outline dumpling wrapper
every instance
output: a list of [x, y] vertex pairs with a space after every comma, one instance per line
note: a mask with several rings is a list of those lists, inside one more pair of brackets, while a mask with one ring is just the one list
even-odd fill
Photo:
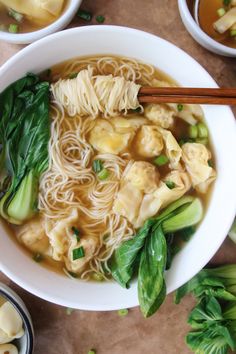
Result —
[[7, 301], [0, 308], [0, 328], [2, 332], [1, 333], [3, 336], [3, 331], [9, 338], [8, 342], [15, 338], [20, 338], [24, 333], [23, 326], [23, 322], [21, 317], [18, 312], [11, 303]]
[[29, 18], [33, 18], [34, 21], [41, 24], [47, 24], [55, 20], [55, 16], [59, 16], [63, 6], [64, 0], [8, 0], [0, 0], [1, 3], [7, 7], [12, 9], [22, 14], [27, 16]]
[[202, 144], [196, 143], [187, 143], [182, 146], [183, 155], [182, 157], [186, 167], [186, 169], [191, 179], [193, 187], [200, 193], [206, 193], [207, 190], [210, 184], [214, 181], [216, 177], [216, 173], [214, 169], [207, 164], [210, 159], [211, 155], [210, 151]]
[[52, 258], [58, 261], [63, 260], [63, 256], [67, 251], [69, 246], [68, 242], [67, 233], [67, 229], [71, 228], [78, 220], [78, 212], [76, 208], [72, 209], [71, 214], [66, 218], [62, 219], [56, 223], [56, 224], [47, 234], [50, 240], [50, 244], [52, 248]]
[[136, 187], [131, 183], [125, 183], [120, 189], [115, 199], [113, 207], [113, 211], [116, 213], [125, 217], [129, 220], [131, 224], [134, 224], [137, 218], [142, 200], [143, 196], [143, 193]]
[[15, 345], [11, 344], [3, 344], [1, 345], [0, 343], [0, 354], [17, 354], [19, 353], [17, 347]]
[[182, 154], [182, 150], [175, 138], [171, 132], [162, 128], [158, 127], [158, 129], [162, 136], [165, 144], [165, 153], [168, 158], [170, 162], [170, 167], [173, 169], [179, 169], [180, 167], [180, 161]]
[[[172, 171], [168, 174], [166, 176], [164, 180], [160, 182], [158, 188], [153, 192], [155, 193], [147, 194], [143, 198], [138, 217], [135, 223], [135, 228], [141, 227], [146, 220], [151, 217], [157, 214], [159, 210], [165, 207], [174, 201], [178, 199], [184, 195], [191, 187], [191, 183], [187, 173], [178, 171]], [[164, 181], [169, 181], [174, 182], [175, 186], [173, 189], [168, 188]]]
[[138, 154], [144, 157], [155, 157], [160, 155], [164, 147], [164, 144], [161, 132], [159, 132], [156, 126], [145, 125], [141, 127], [141, 128], [138, 132], [135, 138], [135, 148]]

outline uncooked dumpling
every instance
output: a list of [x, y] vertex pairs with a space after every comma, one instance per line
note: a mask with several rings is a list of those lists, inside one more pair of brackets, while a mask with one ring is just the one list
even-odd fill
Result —
[[202, 193], [206, 192], [210, 183], [216, 178], [216, 174], [213, 168], [209, 166], [208, 162], [211, 158], [211, 154], [209, 150], [202, 144], [194, 143], [187, 143], [182, 146], [183, 156], [183, 160], [185, 163], [186, 169], [190, 176], [192, 183], [193, 187], [198, 191]]
[[163, 139], [161, 134], [158, 130], [156, 126], [143, 125], [141, 128], [138, 132], [135, 138], [135, 148], [137, 152], [140, 156], [147, 157], [155, 157], [160, 155], [164, 147]]
[[156, 188], [158, 184], [159, 180], [159, 174], [155, 166], [148, 162], [142, 161], [137, 161], [133, 163], [133, 164], [130, 168], [126, 173], [124, 177], [124, 180], [130, 183], [141, 191], [145, 193], [149, 193], [153, 192]]

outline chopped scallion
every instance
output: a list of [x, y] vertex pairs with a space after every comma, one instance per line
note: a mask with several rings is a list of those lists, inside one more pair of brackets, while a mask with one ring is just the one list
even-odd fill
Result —
[[8, 31], [11, 33], [18, 33], [19, 29], [19, 26], [16, 24], [10, 24], [8, 28]]
[[88, 11], [80, 9], [77, 14], [77, 16], [86, 21], [91, 21], [92, 17], [92, 13]]
[[94, 160], [92, 166], [94, 172], [97, 173], [101, 172], [103, 169], [103, 164], [101, 160], [97, 159], [98, 160]]
[[236, 35], [236, 29], [232, 29], [231, 31], [230, 29], [230, 35], [231, 37], [235, 37]]
[[39, 253], [35, 253], [33, 256], [33, 260], [38, 263], [42, 261], [43, 259], [43, 255]]
[[226, 12], [224, 8], [219, 8], [217, 11], [218, 16], [220, 17], [224, 16]]
[[177, 105], [177, 109], [180, 113], [182, 111], [184, 107], [183, 104], [179, 104]]
[[104, 278], [102, 274], [98, 273], [94, 273], [93, 276], [92, 276], [95, 281], [99, 281], [100, 282], [104, 280]]
[[208, 143], [208, 139], [206, 138], [198, 138], [197, 140], [196, 138], [196, 143], [203, 144], [203, 145], [207, 145]]
[[168, 163], [169, 160], [167, 156], [165, 155], [160, 155], [156, 158], [155, 158], [153, 162], [158, 166], [162, 166]]
[[128, 316], [128, 309], [121, 309], [118, 311], [118, 315], [122, 317], [126, 316], [127, 314]]
[[105, 21], [105, 17], [101, 15], [97, 15], [99, 16], [96, 16], [96, 21], [99, 23], [103, 23]]
[[166, 186], [170, 189], [176, 188], [175, 187], [175, 183], [172, 181], [169, 180], [165, 181]]
[[74, 72], [69, 75], [69, 79], [73, 79], [77, 77], [78, 75], [78, 73], [76, 72]]
[[22, 22], [22, 21], [24, 17], [22, 14], [12, 9], [9, 9], [8, 11], [8, 15], [14, 19], [18, 22]]
[[201, 138], [207, 138], [208, 136], [208, 131], [207, 126], [203, 123], [199, 123], [197, 124], [198, 132], [198, 137]]
[[97, 175], [100, 180], [106, 180], [109, 176], [109, 171], [105, 168], [104, 168], [97, 174], [99, 175]]
[[85, 256], [84, 248], [81, 245], [81, 247], [74, 249], [73, 248], [72, 254], [72, 258], [74, 262], [76, 260], [82, 258]]
[[94, 349], [90, 349], [92, 350], [89, 350], [88, 354], [96, 354], [96, 350]]
[[190, 138], [194, 139], [198, 137], [198, 127], [195, 125], [191, 125], [189, 128], [189, 134]]

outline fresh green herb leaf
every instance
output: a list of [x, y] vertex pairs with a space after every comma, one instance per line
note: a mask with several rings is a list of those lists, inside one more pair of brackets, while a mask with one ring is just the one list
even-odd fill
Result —
[[15, 34], [19, 32], [19, 28], [18, 24], [10, 24], [8, 28], [9, 33], [11, 33]]
[[98, 15], [97, 17], [96, 15], [96, 21], [99, 23], [104, 23], [105, 19], [106, 18], [102, 15]]
[[92, 13], [88, 11], [80, 9], [77, 13], [77, 16], [86, 21], [91, 21], [92, 19]]
[[173, 181], [167, 180], [165, 182], [166, 186], [170, 189], [174, 189], [176, 185], [175, 184]]
[[106, 180], [109, 176], [110, 175], [109, 171], [105, 168], [103, 168], [97, 175], [99, 179], [103, 181], [104, 180]]
[[168, 157], [166, 155], [162, 154], [163, 155], [160, 155], [156, 158], [154, 159], [153, 163], [158, 166], [162, 166], [168, 163], [169, 161]]
[[103, 169], [103, 164], [101, 160], [97, 159], [93, 161], [92, 167], [94, 172], [97, 173], [101, 172]]
[[20, 13], [10, 8], [8, 11], [8, 15], [14, 19], [18, 22], [19, 22], [19, 23], [23, 21], [24, 16]]
[[118, 314], [120, 317], [124, 317], [128, 315], [128, 309], [120, 309], [118, 312]]
[[42, 262], [43, 260], [43, 255], [39, 253], [35, 253], [33, 256], [33, 260], [38, 263]]
[[178, 104], [177, 107], [178, 112], [181, 112], [183, 109], [184, 108], [183, 104]]
[[85, 256], [85, 252], [83, 246], [80, 247], [75, 249], [73, 249], [72, 254], [72, 258], [74, 262], [76, 260], [82, 258]]

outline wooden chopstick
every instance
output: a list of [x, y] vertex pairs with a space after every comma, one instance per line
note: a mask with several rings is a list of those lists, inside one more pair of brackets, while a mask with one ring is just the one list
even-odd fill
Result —
[[158, 88], [150, 87], [142, 87], [139, 91], [138, 98], [140, 103], [173, 103], [196, 104], [207, 104], [230, 105], [236, 105], [236, 88], [193, 88], [171, 87], [162, 87]]

